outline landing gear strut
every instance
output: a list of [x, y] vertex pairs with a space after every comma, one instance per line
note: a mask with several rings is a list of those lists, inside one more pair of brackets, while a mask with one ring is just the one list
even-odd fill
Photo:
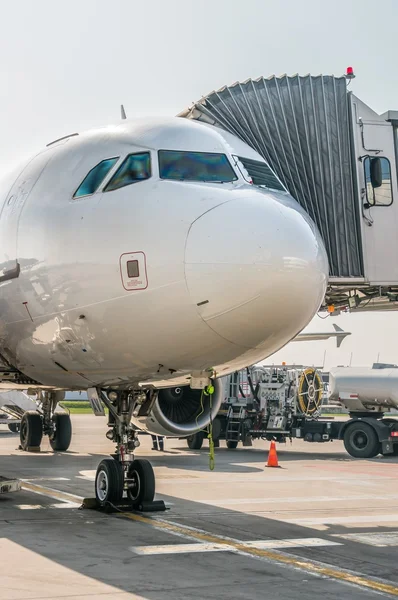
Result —
[[58, 402], [64, 398], [64, 392], [45, 391], [40, 393], [38, 400], [40, 410], [25, 412], [21, 420], [20, 433], [20, 442], [22, 450], [27, 450], [40, 447], [43, 435], [48, 435], [52, 449], [60, 452], [68, 450], [71, 442], [72, 432], [71, 422], [69, 414], [65, 413], [54, 413]]
[[155, 479], [153, 469], [149, 461], [142, 459], [134, 459], [134, 449], [139, 446], [139, 442], [136, 431], [131, 424], [131, 418], [133, 414], [138, 412], [142, 406], [153, 401], [152, 392], [111, 391], [105, 392], [97, 389], [98, 396], [109, 409], [109, 417], [107, 437], [116, 443], [115, 453], [112, 457], [102, 460], [97, 469], [95, 481], [95, 493], [97, 502], [102, 506], [120, 502], [125, 491], [130, 502], [134, 508], [141, 508], [143, 504], [152, 502], [155, 495]]

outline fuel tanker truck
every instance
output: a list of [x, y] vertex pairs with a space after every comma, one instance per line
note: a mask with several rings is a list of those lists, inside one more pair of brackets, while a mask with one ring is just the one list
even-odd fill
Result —
[[199, 431], [186, 439], [189, 449], [200, 449], [205, 438], [210, 435], [217, 447], [222, 439], [230, 450], [235, 450], [240, 442], [245, 446], [251, 446], [253, 439], [273, 440], [282, 443], [297, 438], [314, 443], [322, 443], [338, 439], [343, 440], [345, 448], [350, 455], [357, 458], [372, 458], [380, 454], [398, 455], [398, 419], [387, 413], [398, 407], [398, 369], [372, 369], [336, 368], [329, 373], [329, 402], [346, 408], [349, 412], [349, 418], [345, 420], [322, 416], [322, 406], [325, 396], [321, 373], [312, 368], [291, 368], [282, 367], [253, 367], [234, 373], [223, 379], [224, 399], [217, 415], [211, 424], [211, 430]]
[[346, 449], [353, 456], [371, 457], [381, 453], [398, 455], [398, 413], [394, 419], [392, 412], [398, 410], [398, 368], [364, 368], [340, 367], [331, 370], [329, 376], [329, 401], [340, 404], [348, 410], [351, 418], [345, 425], [343, 432], [343, 438]]

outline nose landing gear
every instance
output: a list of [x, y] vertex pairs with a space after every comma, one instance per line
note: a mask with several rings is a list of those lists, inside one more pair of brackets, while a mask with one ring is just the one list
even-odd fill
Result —
[[155, 494], [155, 479], [153, 469], [150, 462], [144, 459], [134, 459], [134, 449], [139, 446], [139, 442], [136, 431], [131, 424], [132, 413], [145, 402], [151, 402], [151, 398], [146, 395], [153, 393], [123, 391], [119, 392], [112, 391], [107, 393], [97, 389], [97, 394], [109, 410], [109, 421], [108, 425], [111, 429], [105, 434], [116, 443], [115, 454], [110, 458], [103, 459], [97, 469], [95, 481], [95, 494], [97, 503], [101, 506], [113, 505], [121, 502], [125, 491], [132, 508], [141, 509], [144, 504], [153, 502]]

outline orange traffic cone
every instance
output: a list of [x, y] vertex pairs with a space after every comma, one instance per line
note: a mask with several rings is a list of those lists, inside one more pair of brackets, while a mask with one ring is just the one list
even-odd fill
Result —
[[270, 447], [268, 455], [267, 467], [279, 467], [277, 455], [276, 446], [274, 441], [271, 441]]

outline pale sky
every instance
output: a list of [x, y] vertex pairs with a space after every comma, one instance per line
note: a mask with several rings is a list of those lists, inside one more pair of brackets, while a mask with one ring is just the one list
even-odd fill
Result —
[[[333, 0], [243, 0], [89, 0], [0, 0], [1, 18], [0, 55], [0, 158], [4, 171], [47, 143], [66, 134], [117, 121], [120, 114], [120, 104], [124, 103], [128, 116], [149, 115], [174, 115], [212, 90], [251, 77], [287, 74], [343, 74], [347, 66], [353, 66], [357, 77], [352, 84], [353, 92], [378, 112], [398, 108], [398, 80], [397, 75], [398, 38], [396, 31], [398, 0]], [[308, 330], [328, 330], [334, 321], [354, 334], [344, 341], [340, 350], [335, 350], [335, 341], [292, 344], [270, 360], [322, 365], [325, 348], [327, 366], [349, 363], [352, 351], [352, 365], [372, 364], [380, 351], [380, 360], [398, 362], [398, 314], [346, 315], [323, 321], [316, 317]]]

